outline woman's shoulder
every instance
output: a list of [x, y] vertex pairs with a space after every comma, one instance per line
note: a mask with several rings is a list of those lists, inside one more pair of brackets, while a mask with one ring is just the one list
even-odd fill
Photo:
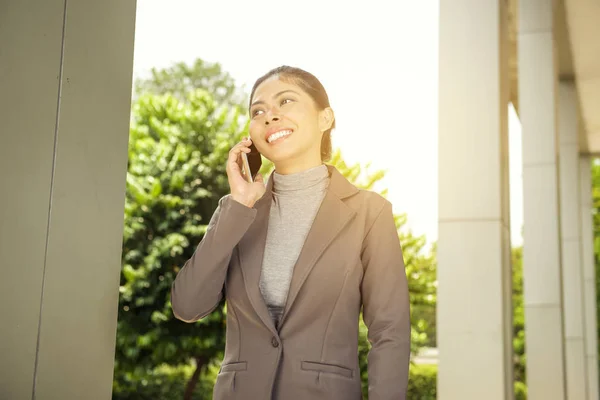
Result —
[[391, 213], [392, 207], [392, 203], [380, 194], [371, 190], [358, 188], [358, 189], [355, 195], [348, 199], [347, 205], [354, 210], [357, 214], [362, 216], [362, 219], [368, 227], [373, 224], [379, 215], [388, 211]]
[[383, 195], [379, 193], [372, 190], [366, 189], [358, 188], [358, 196], [362, 197], [363, 201], [372, 205], [378, 205], [383, 206], [387, 204], [391, 204]]
[[360, 214], [367, 214], [367, 219], [371, 216], [376, 217], [386, 206], [391, 208], [391, 203], [381, 194], [371, 190], [357, 187], [354, 183], [350, 182], [343, 174], [334, 167], [329, 167], [332, 174], [331, 185], [330, 189], [334, 191], [344, 202], [350, 208]]
[[379, 193], [369, 190], [359, 188], [354, 196], [348, 199], [347, 205], [355, 211], [356, 215], [355, 222], [360, 228], [356, 232], [362, 232], [363, 238], [363, 242], [369, 233], [380, 223], [393, 219], [392, 207], [391, 202]]

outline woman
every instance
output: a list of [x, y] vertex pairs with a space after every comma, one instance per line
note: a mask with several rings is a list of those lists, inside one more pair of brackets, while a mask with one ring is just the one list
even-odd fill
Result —
[[[316, 77], [301, 69], [284, 66], [270, 71], [255, 83], [250, 98], [250, 138], [232, 147], [226, 164], [231, 193], [222, 198], [195, 253], [178, 274], [173, 284], [171, 297], [174, 314], [183, 321], [194, 322], [213, 312], [224, 295], [227, 302], [227, 326], [225, 355], [214, 389], [214, 399], [339, 400], [361, 400], [361, 378], [358, 362], [358, 319], [362, 306], [372, 348], [368, 356], [369, 396], [371, 400], [406, 399], [410, 348], [409, 297], [403, 259], [390, 203], [376, 193], [357, 189], [333, 167], [325, 164], [331, 154], [331, 133], [335, 120], [326, 92]], [[266, 186], [259, 175], [253, 184], [242, 178], [239, 161], [241, 152], [249, 152], [251, 142], [276, 168]]]

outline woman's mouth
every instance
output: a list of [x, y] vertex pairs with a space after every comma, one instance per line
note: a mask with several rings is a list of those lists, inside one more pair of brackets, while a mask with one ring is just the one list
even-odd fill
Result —
[[281, 130], [272, 134], [270, 134], [267, 138], [267, 142], [270, 144], [275, 143], [273, 142], [279, 141], [288, 136], [292, 134], [292, 130], [287, 129], [285, 130]]

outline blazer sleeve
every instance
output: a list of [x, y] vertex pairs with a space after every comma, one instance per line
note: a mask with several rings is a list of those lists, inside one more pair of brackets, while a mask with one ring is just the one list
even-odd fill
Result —
[[410, 359], [410, 340], [411, 334], [409, 293], [404, 261], [390, 201], [384, 200], [384, 204], [365, 238], [363, 245], [362, 259], [365, 270], [361, 287], [363, 302], [363, 317], [368, 330], [368, 339], [372, 346], [368, 356], [368, 391], [370, 400], [406, 400]]
[[175, 317], [186, 322], [194, 322], [210, 314], [218, 305], [223, 296], [223, 289], [231, 256], [234, 249], [256, 217], [257, 210], [243, 205], [232, 199], [230, 194], [220, 199], [219, 204], [210, 221], [205, 234], [192, 256], [178, 273], [172, 285], [171, 292], [171, 304]]

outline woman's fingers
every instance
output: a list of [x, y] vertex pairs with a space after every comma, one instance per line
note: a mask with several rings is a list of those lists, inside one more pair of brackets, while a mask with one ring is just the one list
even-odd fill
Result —
[[242, 152], [247, 153], [251, 151], [249, 147], [252, 141], [246, 139], [237, 144], [230, 150], [227, 163], [227, 168], [234, 172], [241, 172], [240, 163], [240, 156]]

